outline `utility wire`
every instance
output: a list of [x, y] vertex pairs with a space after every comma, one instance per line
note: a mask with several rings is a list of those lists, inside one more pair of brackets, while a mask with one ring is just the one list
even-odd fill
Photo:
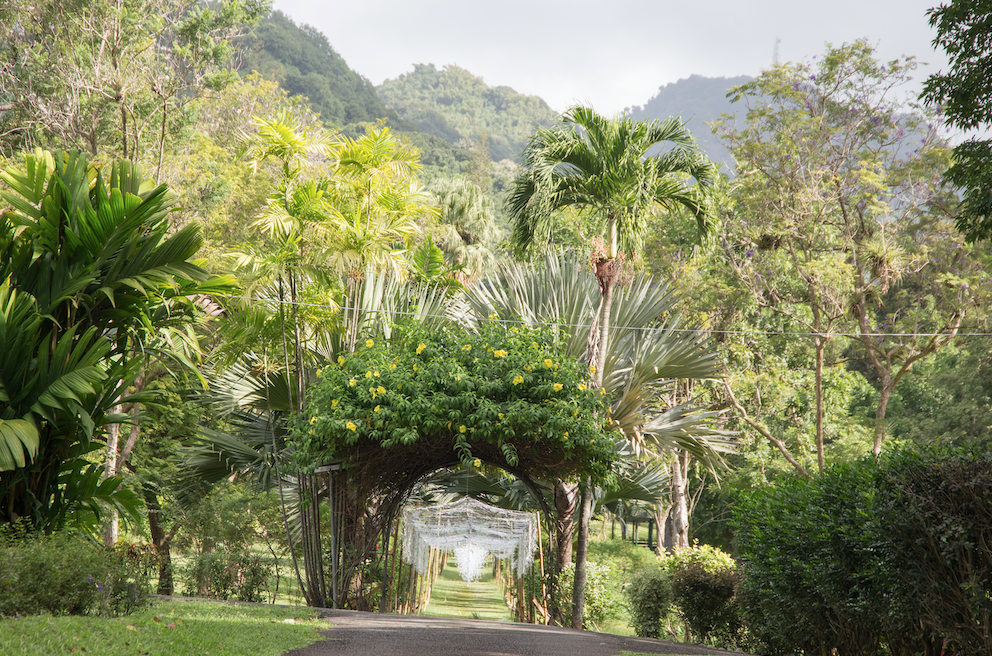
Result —
[[[753, 335], [776, 336], [815, 337], [825, 336], [857, 339], [861, 337], [928, 337], [949, 336], [948, 332], [912, 333], [901, 333], [889, 332], [867, 333], [836, 332], [824, 333], [797, 331], [739, 330], [728, 330], [677, 328], [670, 328], [672, 332], [703, 335]], [[226, 296], [226, 298], [265, 303], [291, 305], [345, 311], [363, 309], [350, 306], [315, 303], [243, 296]], [[556, 326], [570, 328], [592, 328], [591, 324], [571, 324], [549, 321], [527, 321], [516, 319], [492, 319], [498, 323], [527, 326], [535, 325], [544, 326]], [[416, 312], [396, 310], [366, 310], [371, 313], [414, 316], [427, 318], [450, 319], [450, 315], [438, 314], [425, 314]], [[641, 326], [623, 326], [612, 325], [610, 329], [651, 332], [659, 327]], [[958, 332], [952, 337], [992, 337], [992, 332], [974, 332], [964, 333]]]

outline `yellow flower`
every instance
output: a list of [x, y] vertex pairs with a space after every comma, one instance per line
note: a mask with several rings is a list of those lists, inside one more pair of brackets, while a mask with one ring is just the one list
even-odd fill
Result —
[[375, 377], [379, 377], [380, 376], [380, 372], [377, 370], [373, 372], [373, 374]]
[[313, 416], [310, 421], [310, 425], [314, 425], [317, 421], [317, 417], [315, 416]]
[[562, 390], [563, 386], [563, 385], [559, 383], [555, 383], [554, 385], [553, 383], [553, 391], [557, 392]]
[[346, 425], [347, 429], [352, 431], [356, 431], [357, 430], [357, 426], [352, 421], [348, 421]]
[[456, 377], [456, 382], [460, 382], [460, 381], [462, 377], [459, 375], [457, 376]]
[[391, 370], [395, 370], [397, 366], [395, 363], [391, 363], [389, 366], [390, 371]]
[[458, 432], [463, 434], [466, 433], [467, 429], [468, 428], [464, 425], [460, 425], [458, 430], [460, 431]]
[[532, 342], [531, 346], [533, 347], [531, 348], [537, 349], [539, 348], [538, 344], [536, 342]]
[[596, 367], [593, 365], [589, 365], [589, 370], [590, 374], [594, 374], [596, 370]]
[[600, 388], [599, 391], [599, 393], [601, 396], [606, 394], [605, 388]]
[[378, 405], [374, 407], [374, 412], [377, 413], [380, 411], [381, 407], [382, 406]]
[[523, 377], [519, 375], [517, 375], [512, 381], [514, 385], [517, 385], [523, 382]]
[[350, 387], [354, 387], [356, 384], [356, 380], [355, 378], [351, 378], [348, 383], [348, 384]]
[[469, 351], [472, 349], [472, 345], [471, 344], [467, 344], [463, 346], [461, 350], [464, 351]]
[[474, 459], [473, 463], [476, 468], [480, 467], [482, 463], [480, 459], [476, 458], [477, 459]]
[[587, 385], [584, 384], [580, 384], [577, 386], [579, 391], [584, 391], [587, 389]]
[[504, 413], [498, 413], [498, 417], [500, 420], [504, 419], [505, 416]]
[[337, 399], [333, 399], [331, 403], [331, 408], [334, 409], [336, 408], [339, 403], [339, 400]]
[[417, 348], [416, 351], [417, 355], [420, 355], [427, 347], [425, 343], [420, 343]]
[[507, 351], [503, 350], [497, 350], [493, 352], [494, 357], [499, 358], [505, 357], [507, 355]]
[[530, 364], [524, 366], [525, 371], [530, 372], [532, 371], [532, 368]]
[[316, 374], [316, 375], [318, 378], [321, 377], [322, 371], [321, 369], [317, 369]]
[[375, 345], [373, 344], [375, 343], [373, 339], [369, 339], [365, 341], [365, 346], [370, 348]]
[[368, 371], [365, 376], [367, 378], [371, 378], [373, 375], [371, 371]]
[[413, 371], [415, 371], [415, 372], [419, 370], [419, 365], [416, 363], [414, 363], [413, 366]]
[[553, 367], [554, 363], [550, 359], [546, 359], [542, 362], [545, 368], [549, 368]]
[[339, 356], [337, 359], [337, 361], [339, 365], [343, 365], [345, 361], [345, 360], [344, 356], [339, 355]]
[[564, 439], [567, 440], [569, 436], [569, 432], [567, 430], [564, 434]]
[[383, 394], [387, 391], [386, 390], [383, 386], [378, 386], [377, 391], [379, 394]]

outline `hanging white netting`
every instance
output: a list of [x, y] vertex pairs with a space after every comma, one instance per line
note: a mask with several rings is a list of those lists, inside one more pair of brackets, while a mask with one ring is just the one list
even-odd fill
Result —
[[524, 575], [532, 563], [537, 537], [537, 519], [533, 513], [500, 509], [464, 496], [455, 502], [433, 506], [405, 507], [403, 514], [403, 558], [420, 573], [426, 572], [431, 548], [454, 552], [459, 572], [464, 580], [471, 582], [479, 579], [486, 556], [492, 554], [495, 558], [513, 561], [518, 577]]

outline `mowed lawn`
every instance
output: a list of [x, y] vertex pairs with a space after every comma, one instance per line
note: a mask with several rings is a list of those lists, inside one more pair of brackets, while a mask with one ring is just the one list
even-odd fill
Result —
[[486, 568], [478, 581], [467, 583], [459, 575], [453, 556], [449, 558], [440, 576], [434, 585], [430, 603], [422, 614], [436, 617], [506, 621], [512, 621], [512, 615], [505, 603], [493, 575], [491, 568]]

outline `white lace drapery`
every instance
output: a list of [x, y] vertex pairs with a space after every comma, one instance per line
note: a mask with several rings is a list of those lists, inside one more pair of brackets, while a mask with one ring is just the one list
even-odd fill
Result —
[[431, 506], [409, 506], [403, 510], [403, 558], [421, 573], [426, 572], [431, 548], [447, 551], [454, 551], [459, 572], [464, 580], [471, 582], [479, 579], [486, 556], [492, 554], [495, 558], [512, 561], [518, 577], [525, 575], [532, 562], [537, 540], [537, 517], [532, 513], [501, 509], [464, 496], [455, 502]]

